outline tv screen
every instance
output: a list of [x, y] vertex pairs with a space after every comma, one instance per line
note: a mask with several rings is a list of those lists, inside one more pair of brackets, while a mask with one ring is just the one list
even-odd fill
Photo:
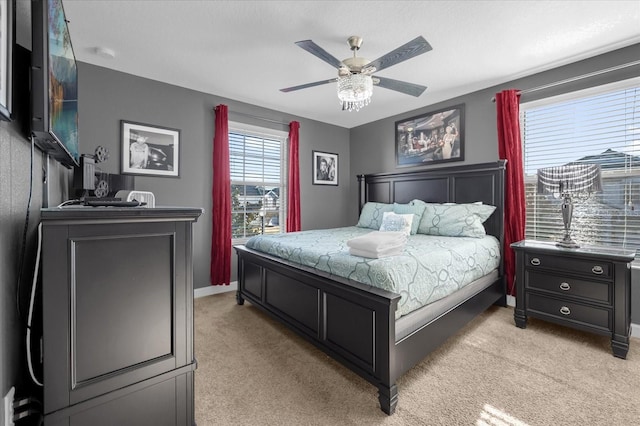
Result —
[[78, 126], [78, 84], [77, 67], [63, 6], [62, 0], [33, 0], [32, 6], [32, 132], [37, 146], [67, 167], [79, 166]]

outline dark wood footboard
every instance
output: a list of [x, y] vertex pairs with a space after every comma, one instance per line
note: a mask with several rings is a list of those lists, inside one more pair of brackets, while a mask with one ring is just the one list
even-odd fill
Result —
[[394, 373], [395, 313], [400, 296], [374, 287], [320, 273], [241, 246], [235, 246], [238, 257], [238, 283], [237, 300], [240, 305], [245, 299], [277, 319], [308, 340], [325, 352], [379, 388], [381, 408], [391, 415], [397, 402], [396, 377]]

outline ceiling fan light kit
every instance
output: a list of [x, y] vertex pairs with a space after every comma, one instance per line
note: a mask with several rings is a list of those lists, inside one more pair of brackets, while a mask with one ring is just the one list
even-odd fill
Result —
[[310, 40], [297, 41], [295, 44], [327, 63], [338, 69], [338, 78], [326, 80], [280, 89], [283, 92], [289, 92], [333, 82], [337, 82], [337, 94], [343, 111], [358, 111], [370, 103], [374, 85], [418, 97], [426, 90], [426, 86], [419, 85], [377, 76], [370, 75], [433, 49], [422, 35], [373, 61], [355, 55], [360, 48], [364, 39], [358, 36], [350, 36], [347, 41], [354, 56], [341, 61]]
[[358, 111], [362, 108], [370, 103], [373, 92], [373, 81], [371, 76], [362, 74], [349, 74], [349, 75], [338, 77], [337, 86], [337, 95], [342, 106], [342, 110], [351, 111]]
[[339, 74], [337, 84], [337, 94], [343, 111], [358, 111], [362, 108], [370, 103], [373, 92], [373, 81], [370, 75], [376, 69], [367, 69], [366, 74], [361, 70], [371, 61], [364, 58], [356, 57], [356, 52], [361, 46], [363, 41], [361, 37], [355, 36], [350, 36], [347, 41], [351, 49], [354, 53], [352, 58], [348, 58], [342, 61], [343, 67], [339, 69]]

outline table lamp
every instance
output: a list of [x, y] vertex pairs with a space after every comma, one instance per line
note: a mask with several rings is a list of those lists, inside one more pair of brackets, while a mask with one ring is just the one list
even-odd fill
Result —
[[563, 201], [561, 207], [564, 229], [564, 235], [562, 240], [557, 242], [556, 245], [567, 248], [576, 248], [580, 246], [571, 238], [570, 232], [573, 209], [573, 205], [572, 196], [581, 197], [589, 197], [593, 192], [602, 191], [601, 170], [599, 164], [585, 163], [569, 163], [569, 164], [538, 169], [537, 176], [537, 194], [554, 194], [554, 196], [560, 195]]

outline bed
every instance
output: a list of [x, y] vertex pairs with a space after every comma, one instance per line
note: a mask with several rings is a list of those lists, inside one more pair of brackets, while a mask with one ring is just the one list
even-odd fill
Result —
[[329, 355], [377, 387], [380, 407], [387, 414], [393, 414], [398, 402], [397, 379], [470, 321], [493, 304], [506, 306], [506, 295], [502, 263], [504, 200], [504, 177], [505, 161], [408, 172], [358, 175], [360, 210], [368, 202], [405, 204], [417, 200], [433, 203], [471, 203], [480, 202], [497, 208], [483, 224], [487, 234], [498, 240], [499, 265], [461, 290], [397, 318], [397, 311], [401, 298], [400, 294], [304, 265], [242, 245], [234, 247], [238, 257], [238, 287], [236, 299], [240, 306], [246, 300], [289, 327]]

